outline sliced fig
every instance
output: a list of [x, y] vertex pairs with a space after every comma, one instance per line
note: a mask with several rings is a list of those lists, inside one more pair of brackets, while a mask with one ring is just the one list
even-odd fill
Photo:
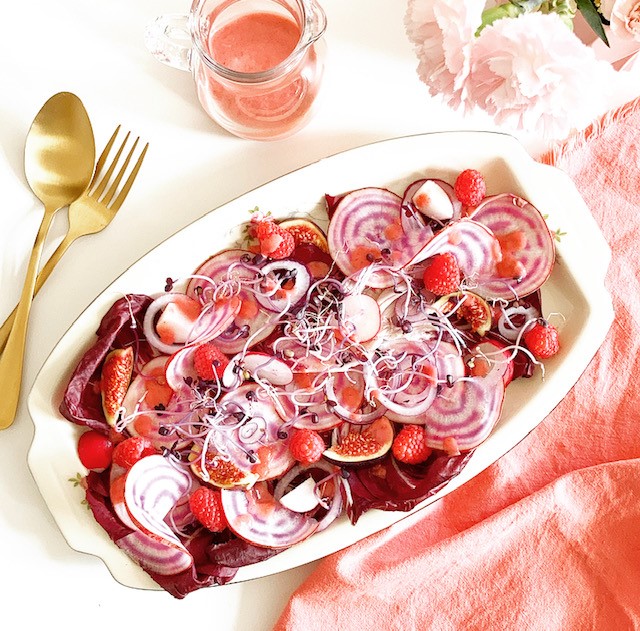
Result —
[[190, 466], [193, 473], [204, 482], [220, 488], [232, 489], [233, 488], [248, 487], [254, 484], [258, 480], [258, 476], [249, 470], [243, 470], [233, 463], [214, 452], [208, 451], [205, 459], [202, 458], [202, 450], [199, 446], [194, 446], [189, 456]]
[[485, 335], [492, 328], [492, 310], [489, 304], [481, 297], [473, 292], [467, 291], [460, 291], [442, 297], [433, 305], [444, 314], [454, 313], [459, 318], [467, 322], [473, 332], [481, 336]]
[[130, 384], [133, 371], [134, 354], [131, 346], [123, 349], [116, 349], [108, 353], [102, 368], [100, 383], [103, 413], [108, 424], [113, 427], [122, 409], [125, 397]]
[[293, 235], [296, 246], [305, 245], [312, 245], [318, 248], [323, 252], [328, 253], [329, 249], [326, 235], [322, 229], [315, 223], [307, 219], [294, 218], [281, 221], [279, 225]]
[[393, 425], [384, 415], [367, 425], [355, 425], [348, 423], [343, 424], [344, 431], [336, 430], [334, 434], [334, 439], [330, 448], [326, 450], [323, 454], [326, 459], [337, 464], [354, 464], [368, 462], [382, 457], [391, 449], [394, 435]]

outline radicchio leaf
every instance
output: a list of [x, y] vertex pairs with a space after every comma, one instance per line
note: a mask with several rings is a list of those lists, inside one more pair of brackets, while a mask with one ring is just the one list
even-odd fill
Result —
[[416, 466], [400, 465], [389, 454], [381, 461], [369, 466], [350, 469], [347, 481], [351, 492], [352, 500], [346, 507], [347, 515], [354, 525], [365, 511], [372, 509], [391, 510], [406, 512], [413, 509], [416, 505], [436, 493], [463, 469], [472, 453], [471, 450], [458, 456], [439, 454], [429, 459], [424, 465]]
[[96, 333], [98, 339], [85, 353], [72, 374], [63, 396], [59, 409], [62, 415], [71, 422], [102, 431], [108, 431], [109, 427], [104, 417], [99, 386], [100, 368], [104, 359], [111, 349], [132, 345], [138, 356], [149, 354], [148, 343], [139, 341], [144, 314], [152, 299], [148, 295], [130, 294], [116, 301], [103, 317]]

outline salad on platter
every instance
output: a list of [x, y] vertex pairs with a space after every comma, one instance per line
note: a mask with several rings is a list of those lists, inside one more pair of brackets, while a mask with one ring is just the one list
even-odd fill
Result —
[[267, 209], [247, 210], [245, 241], [213, 254], [186, 278], [166, 278], [164, 290], [153, 295], [129, 293], [116, 300], [103, 316], [93, 342], [70, 375], [60, 407], [63, 417], [83, 427], [76, 450], [87, 472], [82, 481], [91, 513], [110, 538], [162, 587], [178, 599], [201, 587], [231, 582], [240, 567], [263, 561], [329, 527], [338, 518], [356, 523], [367, 510], [410, 511], [453, 479], [499, 421], [509, 383], [544, 371], [544, 361], [559, 352], [559, 331], [543, 311], [540, 291], [555, 265], [555, 240], [538, 208], [512, 192], [487, 196], [483, 174], [467, 168], [448, 181], [424, 176], [399, 192], [373, 186], [326, 196], [327, 230], [307, 218], [273, 219]]

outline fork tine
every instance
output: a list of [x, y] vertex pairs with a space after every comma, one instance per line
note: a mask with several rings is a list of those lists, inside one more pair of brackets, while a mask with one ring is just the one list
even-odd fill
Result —
[[121, 125], [118, 125], [115, 130], [102, 152], [97, 162], [91, 182], [89, 188], [93, 187], [96, 183], [106, 162], [109, 153], [121, 128]]
[[[114, 179], [111, 185], [100, 201], [104, 204], [108, 206], [116, 191], [123, 177], [140, 139], [136, 138], [120, 169]], [[114, 160], [114, 167], [116, 162], [118, 160]]]
[[141, 167], [149, 146], [148, 142], [143, 149], [131, 173], [120, 192], [110, 207], [114, 210], [118, 210], [127, 196]]
[[130, 132], [127, 133], [123, 141], [112, 160], [106, 172], [102, 176], [100, 181], [96, 187], [91, 193], [91, 196], [98, 199], [102, 194], [108, 184], [122, 153], [130, 136]]

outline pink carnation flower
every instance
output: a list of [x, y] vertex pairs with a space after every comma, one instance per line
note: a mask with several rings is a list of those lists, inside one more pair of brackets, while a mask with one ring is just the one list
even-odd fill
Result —
[[418, 74], [427, 87], [432, 96], [441, 95], [450, 106], [457, 107], [466, 102], [466, 82], [469, 74], [471, 53], [475, 32], [481, 24], [481, 15], [485, 5], [484, 0], [409, 0], [405, 20], [406, 31], [411, 42], [415, 45], [419, 61]]
[[604, 104], [602, 94], [615, 73], [609, 64], [597, 60], [593, 51], [578, 40], [556, 14], [529, 13], [513, 19], [501, 19], [482, 30], [471, 51], [471, 70], [469, 80], [469, 97], [472, 102], [492, 115], [498, 123], [514, 124], [518, 127], [550, 136], [565, 135], [572, 126], [579, 127], [587, 123]]

